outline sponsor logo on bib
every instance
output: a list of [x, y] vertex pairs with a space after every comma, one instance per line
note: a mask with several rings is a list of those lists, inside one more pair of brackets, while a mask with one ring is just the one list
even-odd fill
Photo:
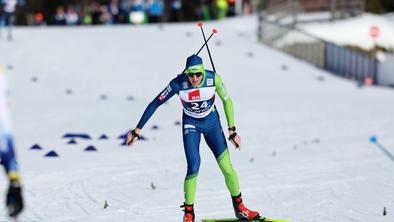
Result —
[[189, 93], [189, 100], [192, 101], [200, 99], [200, 90], [196, 90]]

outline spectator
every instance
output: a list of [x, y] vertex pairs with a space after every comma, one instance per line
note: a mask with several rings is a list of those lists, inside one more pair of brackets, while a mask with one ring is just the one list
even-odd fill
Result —
[[145, 22], [145, 5], [143, 0], [133, 0], [133, 2], [131, 6], [130, 19], [131, 23], [134, 24], [141, 24]]
[[202, 10], [203, 16], [203, 20], [210, 20], [212, 19], [211, 14], [211, 7], [210, 7], [212, 3], [212, 0], [204, 0], [203, 3]]
[[117, 0], [111, 0], [108, 6], [108, 10], [111, 16], [111, 23], [114, 24], [119, 24], [120, 22], [120, 14], [119, 1]]
[[66, 16], [65, 11], [63, 6], [58, 6], [56, 10], [55, 21], [55, 25], [66, 25]]
[[176, 22], [180, 21], [180, 16], [179, 16], [182, 5], [181, 0], [171, 0], [170, 7], [170, 22]]
[[4, 0], [2, 1], [3, 9], [3, 14], [1, 15], [0, 22], [0, 32], [2, 26], [8, 27], [8, 31], [7, 38], [8, 40], [12, 40], [12, 29], [15, 19], [15, 13], [17, 4], [17, 0]]
[[79, 23], [79, 16], [75, 10], [72, 6], [70, 6], [67, 8], [66, 21], [67, 25], [78, 25]]
[[109, 11], [107, 6], [103, 5], [101, 5], [100, 8], [101, 13], [100, 18], [100, 20], [101, 24], [110, 25], [112, 24], [112, 16]]
[[91, 12], [91, 7], [87, 6], [89, 7], [83, 7], [83, 8], [82, 12], [80, 16], [81, 20], [81, 24], [86, 25], [91, 25], [92, 23], [92, 16], [90, 12]]
[[235, 16], [236, 14], [236, 0], [228, 0], [228, 11], [227, 16]]
[[98, 2], [93, 2], [91, 6], [91, 15], [92, 23], [93, 25], [97, 25], [101, 23], [100, 21], [101, 13], [100, 6]]
[[161, 22], [161, 18], [163, 14], [164, 11], [163, 4], [162, 0], [149, 0], [148, 3], [149, 15], [149, 19], [147, 20], [151, 23], [156, 23]]
[[228, 8], [228, 4], [227, 0], [217, 0], [217, 5], [218, 15], [218, 19], [223, 19], [227, 14]]
[[251, 13], [254, 13], [258, 11], [258, 6], [260, 2], [260, 0], [252, 0], [250, 1], [251, 9]]
[[203, 20], [203, 0], [194, 0], [194, 20]]
[[244, 0], [243, 3], [242, 8], [243, 8], [242, 12], [243, 10], [243, 15], [249, 15], [251, 13], [251, 9], [250, 0]]
[[37, 26], [41, 26], [46, 25], [45, 21], [43, 20], [45, 19], [44, 14], [40, 11], [38, 11], [34, 13], [33, 18], [33, 25]]
[[207, 8], [208, 9], [206, 13], [210, 16], [206, 18], [209, 19], [216, 19], [217, 17], [216, 0], [205, 0], [205, 4]]
[[129, 14], [130, 16], [131, 9], [133, 2], [132, 0], [123, 0], [120, 5], [121, 15], [121, 19], [122, 23], [130, 23], [129, 18]]

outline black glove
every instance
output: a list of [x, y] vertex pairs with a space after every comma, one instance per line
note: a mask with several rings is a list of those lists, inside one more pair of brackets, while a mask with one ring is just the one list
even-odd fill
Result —
[[[236, 138], [238, 134], [236, 132], [236, 127], [234, 126], [230, 128], [228, 128], [229, 132], [229, 138], [228, 138], [233, 145], [237, 148], [240, 148], [240, 144], [238, 143], [241, 141], [236, 139]], [[240, 139], [240, 137], [237, 138]]]
[[8, 213], [10, 217], [16, 217], [22, 210], [24, 206], [23, 200], [22, 196], [20, 183], [17, 181], [10, 181], [10, 183], [6, 198], [6, 206], [8, 210]]
[[131, 133], [131, 138], [127, 143], [127, 145], [131, 145], [136, 139], [140, 140], [140, 136], [139, 134], [135, 132], [135, 130], [130, 131], [132, 132], [128, 132]]

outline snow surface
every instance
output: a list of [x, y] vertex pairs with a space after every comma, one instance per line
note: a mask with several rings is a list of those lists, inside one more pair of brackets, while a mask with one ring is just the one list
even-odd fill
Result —
[[[383, 16], [365, 13], [364, 15], [344, 20], [340, 20], [333, 22], [327, 22], [304, 24], [300, 24], [299, 27], [300, 28], [315, 36], [328, 41], [334, 42], [340, 45], [348, 45], [357, 46], [366, 50], [372, 49], [377, 44], [390, 50], [394, 50], [394, 25], [392, 20], [389, 15]], [[376, 40], [372, 39], [369, 33], [372, 26], [378, 26], [380, 30], [380, 37]]]
[[[0, 41], [0, 60], [8, 69], [11, 92], [13, 125], [27, 208], [19, 220], [23, 222], [42, 221], [54, 222], [161, 221], [182, 221], [183, 181], [187, 170], [183, 151], [181, 127], [173, 124], [181, 119], [181, 102], [176, 98], [159, 108], [143, 130], [143, 135], [150, 140], [140, 142], [133, 148], [121, 147], [118, 136], [136, 125], [147, 104], [184, 68], [185, 58], [197, 50], [202, 43], [201, 33], [194, 22], [168, 25], [56, 28], [16, 28], [14, 42]], [[335, 77], [319, 69], [262, 45], [256, 42], [256, 17], [246, 17], [205, 24], [207, 30], [216, 26], [219, 31], [210, 44], [217, 71], [221, 74], [233, 99], [237, 127], [243, 141], [241, 152], [230, 147], [233, 164], [239, 176], [241, 189], [247, 206], [260, 211], [264, 216], [290, 220], [296, 222], [368, 222], [394, 222], [394, 162], [369, 141], [370, 135], [376, 135], [380, 144], [394, 153], [394, 90], [376, 87], [360, 88], [351, 81]], [[195, 203], [197, 220], [206, 217], [228, 217], [233, 215], [230, 197], [219, 169], [206, 144], [201, 142], [202, 160]], [[77, 144], [70, 145], [61, 137], [66, 133], [90, 133], [92, 140], [77, 139]], [[55, 150], [61, 157], [52, 159], [43, 157], [49, 150]], [[0, 221], [8, 221], [3, 204], [0, 204]], [[217, 101], [224, 129], [226, 125], [221, 102]], [[99, 152], [82, 152], [89, 145], [94, 145]], [[205, 49], [202, 54], [206, 66], [210, 67]], [[44, 150], [29, 150], [37, 142]], [[109, 140], [97, 140], [103, 134], [107, 134]], [[8, 183], [2, 182], [0, 190], [5, 191]], [[387, 207], [387, 216], [382, 215], [383, 207]], [[159, 125], [159, 130], [150, 129], [154, 125]], [[4, 196], [0, 195], [0, 203], [4, 203]], [[109, 206], [104, 209], [105, 200]]]

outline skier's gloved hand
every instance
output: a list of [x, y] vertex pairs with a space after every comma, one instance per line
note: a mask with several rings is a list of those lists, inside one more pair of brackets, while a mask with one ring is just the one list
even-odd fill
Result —
[[16, 217], [22, 210], [24, 206], [21, 190], [22, 190], [19, 181], [13, 180], [11, 180], [10, 183], [6, 198], [6, 206], [8, 210], [8, 215], [11, 217]]
[[241, 142], [241, 138], [236, 132], [236, 127], [234, 126], [229, 128], [228, 127], [229, 133], [229, 139], [233, 145], [234, 145], [236, 149], [240, 149]]
[[135, 141], [140, 139], [140, 129], [136, 128], [135, 129], [129, 132], [128, 132], [127, 136], [127, 140], [126, 143], [128, 146], [132, 146], [133, 145]]

